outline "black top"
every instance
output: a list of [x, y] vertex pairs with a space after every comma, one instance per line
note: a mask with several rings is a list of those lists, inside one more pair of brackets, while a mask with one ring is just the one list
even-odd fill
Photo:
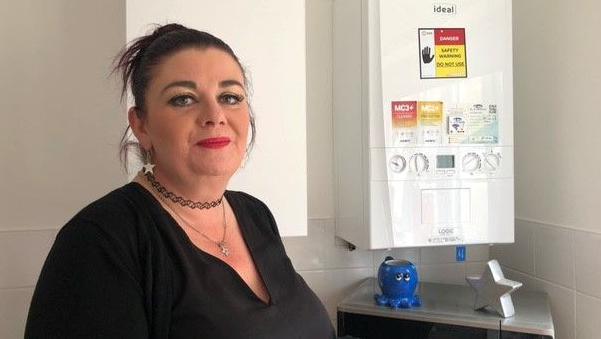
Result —
[[265, 305], [229, 265], [197, 248], [184, 232], [151, 194], [137, 183], [130, 183], [114, 191], [83, 209], [61, 229], [42, 269], [32, 300], [25, 332], [25, 338], [309, 338], [335, 338], [334, 331], [324, 307], [299, 275], [295, 271], [283, 247], [274, 218], [266, 206], [259, 200], [243, 192], [226, 191], [225, 196], [232, 208], [252, 257], [270, 295], [270, 303]]

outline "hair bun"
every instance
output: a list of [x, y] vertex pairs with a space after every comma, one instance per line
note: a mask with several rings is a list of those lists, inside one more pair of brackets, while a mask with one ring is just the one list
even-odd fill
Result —
[[174, 23], [169, 23], [171, 24], [161, 25], [156, 24], [157, 27], [155, 28], [149, 37], [157, 38], [161, 36], [169, 33], [175, 31], [183, 31], [188, 30], [188, 28], [180, 24]]

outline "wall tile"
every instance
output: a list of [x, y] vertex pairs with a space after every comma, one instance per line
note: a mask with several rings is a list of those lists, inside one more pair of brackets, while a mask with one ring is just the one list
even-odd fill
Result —
[[490, 256], [490, 248], [491, 246], [487, 244], [483, 244], [481, 245], [470, 245], [466, 247], [466, 261], [470, 262], [471, 261], [488, 261]]
[[336, 309], [339, 302], [345, 297], [356, 289], [364, 279], [373, 276], [373, 269], [371, 268], [362, 268], [312, 271], [299, 271], [299, 273], [313, 290], [325, 305], [331, 319], [336, 319]]
[[[438, 247], [430, 247], [420, 248], [420, 263], [423, 264], [457, 263], [456, 258], [456, 246], [442, 246]], [[466, 246], [466, 261], [481, 261], [488, 260], [489, 256], [489, 244], [484, 244], [482, 245], [470, 245]]]
[[325, 261], [325, 247], [329, 246], [333, 246], [334, 239], [326, 239], [326, 235], [325, 224], [318, 219], [309, 219], [308, 224], [308, 235], [305, 237], [285, 237], [282, 239], [287, 253], [291, 260], [294, 266], [298, 270], [323, 269], [326, 267]]
[[33, 288], [20, 288], [16, 289], [0, 289], [0, 338], [7, 339], [12, 339], [23, 338], [25, 325], [28, 311], [33, 293]]
[[575, 312], [574, 307], [575, 291], [544, 281], [540, 281], [541, 286], [541, 290], [546, 292], [549, 297], [549, 301], [554, 323], [556, 337], [554, 339], [569, 339], [575, 337], [575, 331], [574, 316]]
[[501, 244], [495, 245], [490, 248], [490, 259], [497, 259], [501, 264], [526, 273], [534, 274], [534, 230], [536, 229], [536, 225], [530, 222], [518, 219], [515, 219], [515, 242], [512, 244]]
[[42, 230], [38, 231], [14, 231], [0, 232], [0, 288], [29, 287], [36, 284], [42, 265], [45, 260], [57, 234], [57, 230]]
[[449, 263], [445, 264], [419, 264], [418, 271], [421, 282], [422, 281], [451, 284], [462, 285], [466, 285], [465, 277], [466, 273], [466, 267], [464, 263], [454, 263], [452, 264]]
[[504, 273], [507, 278], [521, 282], [524, 284], [522, 288], [526, 290], [541, 291], [547, 292], [555, 329], [555, 339], [571, 339], [575, 337], [575, 327], [574, 320], [575, 312], [574, 308], [575, 298], [575, 291], [537, 278], [511, 269], [503, 266]]
[[433, 264], [452, 263], [456, 262], [456, 246], [441, 246], [439, 247], [430, 247], [420, 248], [420, 264]]
[[537, 277], [568, 287], [574, 288], [574, 263], [573, 240], [573, 231], [552, 227], [541, 226], [536, 228], [535, 233], [535, 272]]
[[395, 259], [402, 259], [407, 260], [411, 262], [416, 265], [418, 265], [420, 261], [419, 258], [419, 248], [396, 248], [395, 249], [383, 250], [377, 250], [373, 251], [373, 266], [376, 271], [387, 256], [391, 256]]
[[469, 262], [465, 263], [465, 276], [467, 277], [472, 276], [481, 276], [485, 269], [488, 261], [481, 261], [479, 262]]
[[599, 249], [601, 249], [601, 235], [584, 232], [574, 231], [574, 244], [575, 266], [575, 271], [576, 289], [581, 292], [601, 298], [601, 262], [599, 259]]
[[298, 270], [313, 270], [362, 267], [372, 267], [373, 256], [371, 251], [358, 249], [350, 251], [344, 246], [336, 245], [334, 230], [334, 219], [309, 219], [308, 228], [308, 235], [305, 237], [287, 237], [282, 239], [287, 252], [294, 266]]
[[512, 269], [506, 266], [501, 265], [505, 278], [517, 281], [523, 284], [520, 290], [533, 291], [542, 291], [542, 285], [539, 279], [535, 277]]
[[600, 337], [601, 307], [601, 299], [585, 295], [580, 293], [576, 293], [576, 339], [597, 339]]

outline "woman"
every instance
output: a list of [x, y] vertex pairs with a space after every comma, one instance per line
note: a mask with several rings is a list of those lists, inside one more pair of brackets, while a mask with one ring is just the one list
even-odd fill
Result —
[[[26, 329], [26, 338], [76, 338], [333, 338], [334, 332], [323, 306], [294, 269], [285, 253], [273, 216], [262, 202], [245, 193], [226, 190], [228, 182], [246, 156], [249, 125], [254, 140], [254, 125], [247, 97], [247, 84], [241, 64], [229, 46], [214, 36], [175, 24], [169, 24], [138, 40], [122, 52], [116, 67], [123, 77], [123, 95], [129, 85], [136, 105], [128, 111], [129, 123], [145, 160], [144, 170], [133, 181], [86, 207], [61, 229], [44, 265], [31, 304]], [[122, 151], [127, 155], [128, 142], [122, 141]]]

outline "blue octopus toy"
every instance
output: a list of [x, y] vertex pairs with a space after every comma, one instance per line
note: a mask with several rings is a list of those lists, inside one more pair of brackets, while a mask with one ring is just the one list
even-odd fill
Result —
[[396, 260], [388, 255], [380, 266], [378, 272], [378, 280], [382, 293], [374, 296], [377, 304], [383, 306], [388, 306], [392, 308], [408, 308], [421, 306], [421, 301], [418, 295], [414, 294], [419, 280], [416, 267], [411, 262], [404, 260]]

